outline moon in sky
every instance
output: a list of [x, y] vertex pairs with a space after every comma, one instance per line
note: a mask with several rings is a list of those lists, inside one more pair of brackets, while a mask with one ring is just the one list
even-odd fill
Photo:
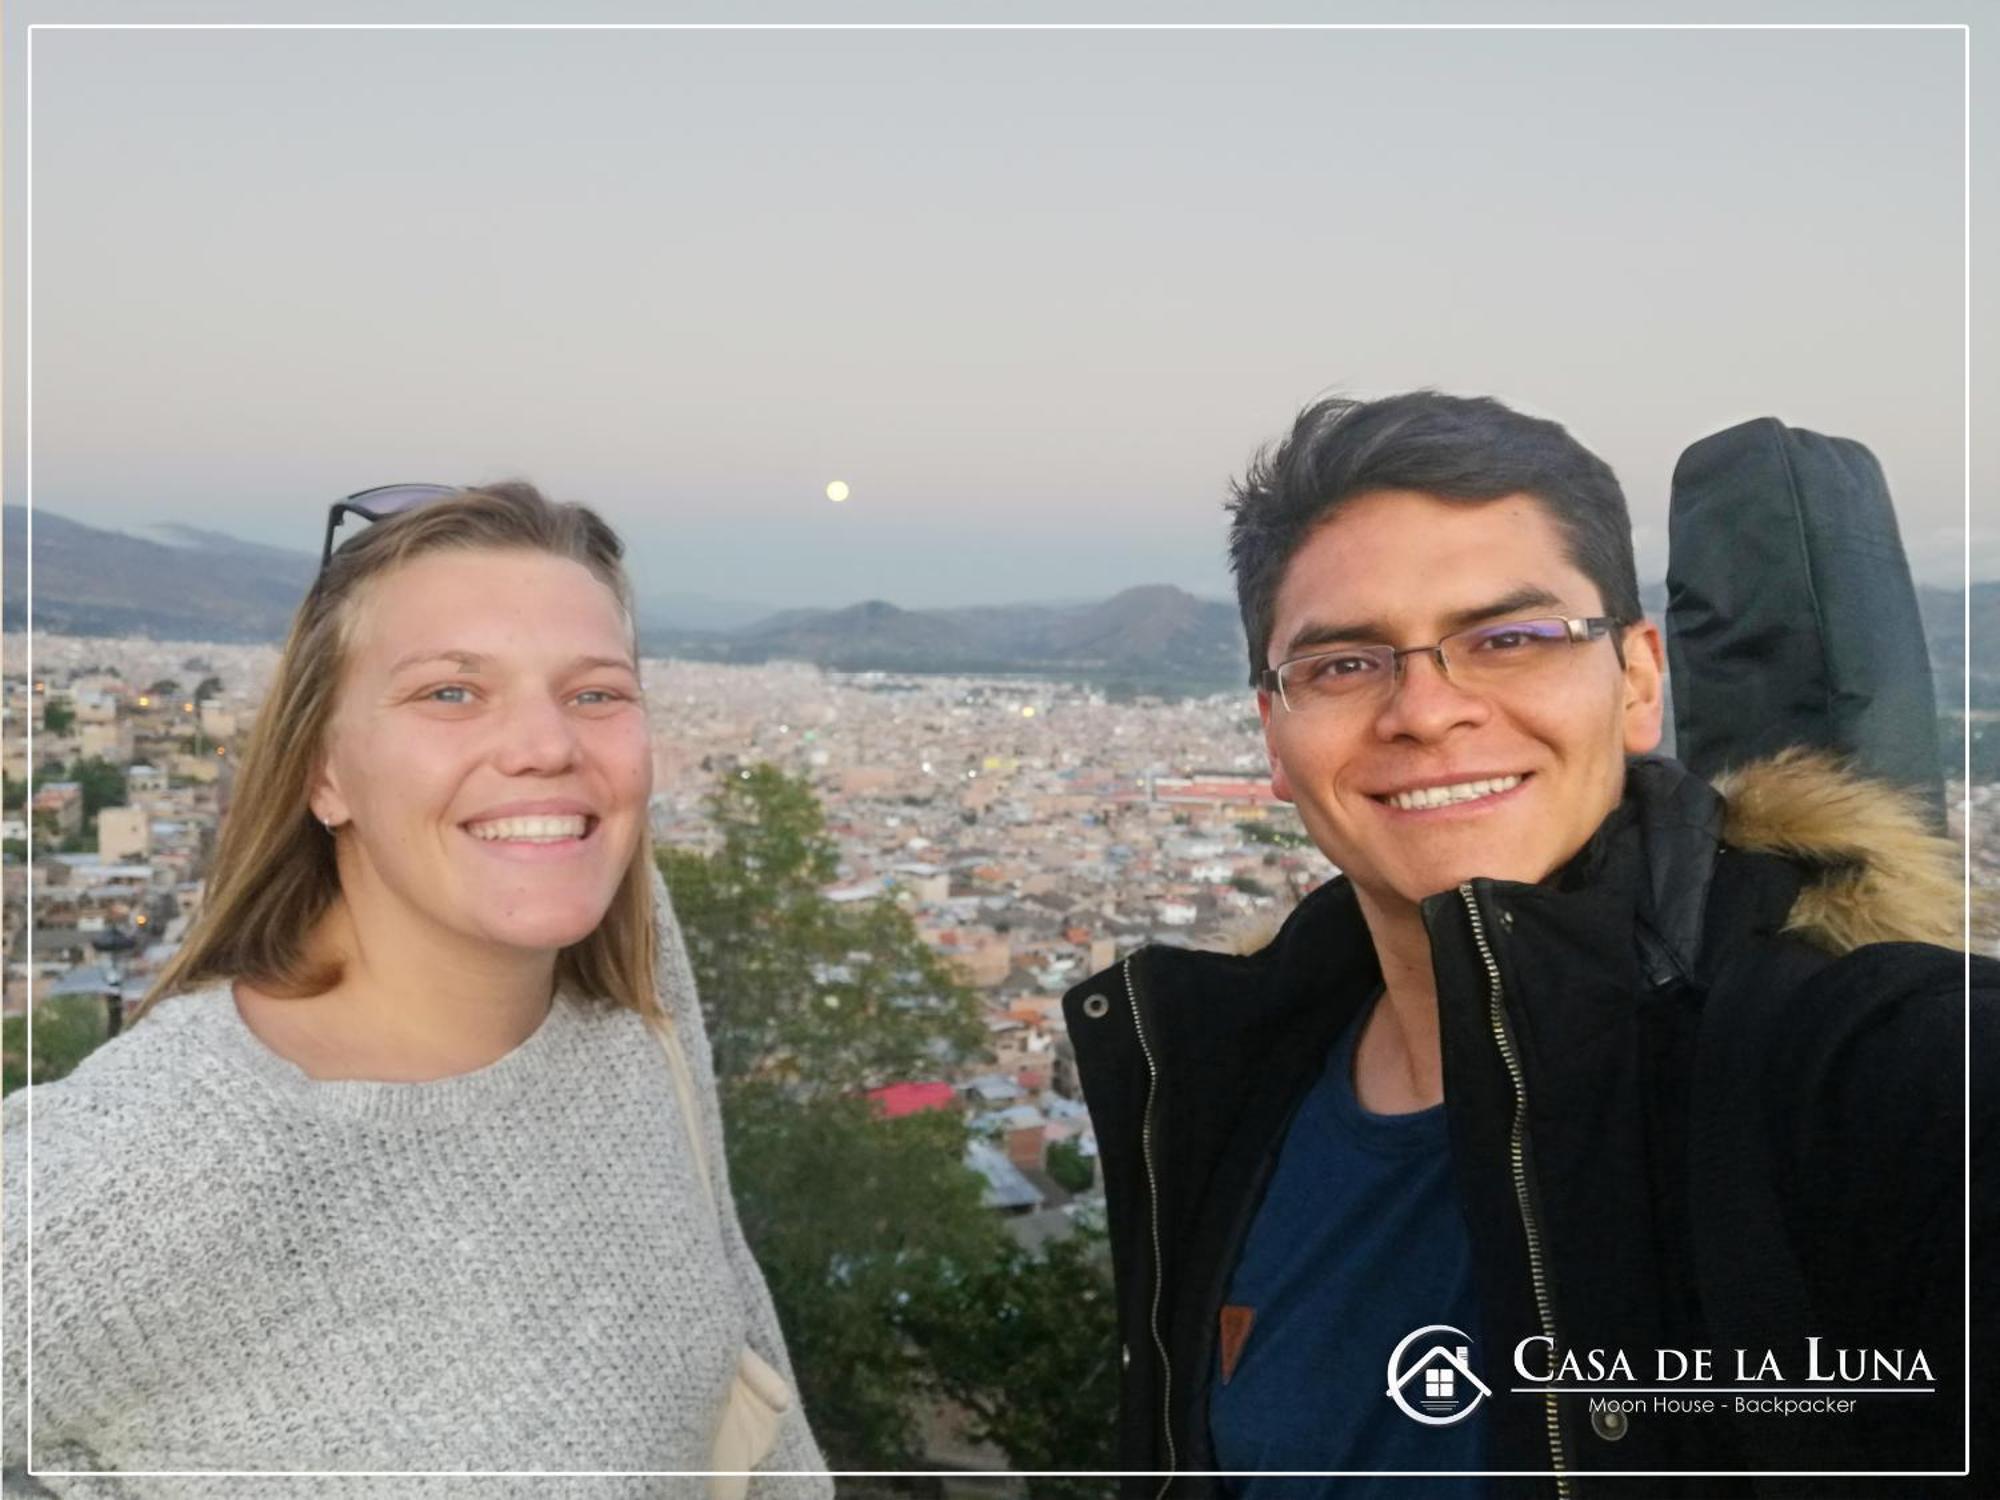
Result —
[[838, 503], [847, 500], [850, 494], [850, 486], [842, 480], [834, 480], [827, 484], [825, 491], [826, 496], [830, 501]]

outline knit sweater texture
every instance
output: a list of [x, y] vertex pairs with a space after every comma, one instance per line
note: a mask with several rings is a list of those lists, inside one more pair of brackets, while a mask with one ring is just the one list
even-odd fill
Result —
[[[33, 1278], [28, 1296], [29, 1109], [25, 1090], [4, 1105], [5, 1435], [8, 1492], [80, 1496], [701, 1496], [705, 1479], [648, 1473], [706, 1469], [717, 1416], [745, 1342], [792, 1380], [775, 1309], [731, 1207], [710, 1058], [683, 946], [667, 914], [661, 992], [696, 1074], [706, 1158], [725, 1209], [710, 1209], [658, 1037], [631, 1011], [560, 996], [537, 1031], [494, 1064], [428, 1083], [315, 1081], [265, 1047], [243, 1023], [227, 986], [168, 1000], [60, 1082], [33, 1089]], [[825, 1469], [796, 1400], [764, 1470]], [[833, 1488], [824, 1475], [754, 1477], [753, 1500], [822, 1500]], [[347, 1478], [269, 1478], [285, 1470], [371, 1471]], [[237, 1478], [134, 1474], [178, 1470], [263, 1471]], [[21, 1474], [32, 1421], [34, 1479]], [[25, 1353], [33, 1304], [32, 1400]], [[120, 1471], [103, 1477], [65, 1477], [49, 1470]]]

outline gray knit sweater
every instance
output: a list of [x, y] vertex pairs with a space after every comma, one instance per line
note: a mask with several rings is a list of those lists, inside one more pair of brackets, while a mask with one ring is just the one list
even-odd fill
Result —
[[[464, 1471], [668, 1471], [706, 1468], [716, 1415], [745, 1341], [791, 1378], [771, 1299], [731, 1208], [720, 1225], [704, 1197], [661, 1046], [632, 1012], [562, 998], [525, 1043], [485, 1069], [430, 1083], [316, 1082], [262, 1046], [221, 988], [169, 1000], [58, 1083], [33, 1090], [33, 1395], [26, 1367], [28, 1112], [24, 1093], [4, 1106], [5, 1438], [9, 1492], [34, 1492], [20, 1473], [30, 1419], [38, 1483], [61, 1496], [702, 1495], [707, 1481], [686, 1477], [500, 1478]], [[669, 917], [661, 983], [703, 1095], [707, 1158], [724, 1202], [730, 1201], [707, 1047], [680, 938]], [[130, 1477], [153, 1470], [461, 1471], [447, 1478]], [[796, 1402], [767, 1470], [825, 1468]], [[815, 1500], [832, 1492], [825, 1476], [753, 1479], [751, 1496]], [[126, 1471], [114, 1480], [56, 1477], [50, 1469]]]

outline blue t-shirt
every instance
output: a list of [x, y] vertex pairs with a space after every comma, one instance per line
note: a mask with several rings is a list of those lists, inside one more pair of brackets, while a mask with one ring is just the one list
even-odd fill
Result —
[[[1469, 1240], [1451, 1169], [1444, 1106], [1401, 1115], [1376, 1115], [1361, 1108], [1351, 1080], [1355, 1047], [1369, 1011], [1366, 1006], [1331, 1049], [1328, 1064], [1295, 1115], [1231, 1281], [1211, 1379], [1210, 1426], [1218, 1467], [1251, 1475], [1227, 1482], [1233, 1494], [1252, 1500], [1304, 1500], [1313, 1495], [1409, 1497], [1408, 1480], [1354, 1478], [1313, 1481], [1259, 1478], [1259, 1471], [1447, 1471], [1485, 1468], [1487, 1398], [1479, 1393], [1482, 1369]], [[1422, 1493], [1471, 1500], [1489, 1493], [1483, 1478], [1431, 1479]], [[1438, 1423], [1430, 1426], [1405, 1413], [1387, 1393], [1393, 1380], [1408, 1405]], [[1391, 1356], [1413, 1334], [1394, 1370]]]

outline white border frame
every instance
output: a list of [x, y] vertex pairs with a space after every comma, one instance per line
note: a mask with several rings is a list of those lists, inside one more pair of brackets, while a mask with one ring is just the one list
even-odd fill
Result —
[[[25, 352], [26, 670], [29, 692], [25, 729], [30, 787], [34, 783], [33, 400], [33, 110], [34, 36], [40, 31], [949, 31], [1958, 31], [1962, 39], [1963, 199], [1963, 511], [1964, 519], [1961, 816], [1963, 929], [1968, 945], [1964, 964], [1965, 1268], [1965, 1468], [1959, 1471], [1613, 1470], [1271, 1471], [1269, 1477], [1679, 1477], [1968, 1477], [1971, 1471], [1971, 1013], [1970, 1009], [1971, 845], [1970, 767], [1972, 354], [1971, 349], [1971, 28], [1969, 23], [1593, 23], [1589, 22], [1047, 23], [510, 22], [197, 23], [34, 22], [27, 26], [25, 97]], [[131, 1477], [404, 1477], [446, 1475], [465, 1477], [599, 1478], [712, 1476], [719, 1471], [527, 1470], [205, 1470], [117, 1471], [37, 1470], [33, 1464], [33, 1082], [27, 1084], [27, 1147], [26, 1470], [30, 1476], [85, 1477], [112, 1472]], [[837, 1477], [1166, 1477], [1153, 1471], [950, 1470], [824, 1470]], [[29, 984], [25, 1043], [32, 1077], [35, 886], [32, 855], [27, 862], [26, 895]], [[1204, 1477], [1231, 1472], [1180, 1470], [1175, 1476]], [[823, 1472], [762, 1470], [769, 1477]]]

